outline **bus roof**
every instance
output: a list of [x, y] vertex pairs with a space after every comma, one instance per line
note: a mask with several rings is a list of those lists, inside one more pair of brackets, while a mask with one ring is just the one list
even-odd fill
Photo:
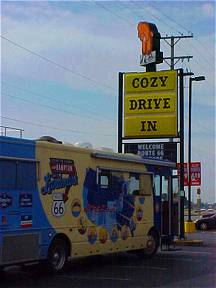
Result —
[[127, 162], [139, 163], [149, 165], [163, 166], [167, 167], [174, 168], [176, 167], [176, 163], [172, 162], [156, 160], [157, 159], [144, 159], [137, 155], [129, 154], [126, 153], [126, 154], [113, 153], [101, 151], [96, 151], [91, 153], [92, 157], [99, 158], [115, 160]]
[[[138, 163], [147, 165], [151, 165], [163, 167], [176, 168], [176, 163], [168, 161], [163, 161], [155, 159], [146, 159], [134, 154], [132, 154], [126, 153], [126, 154], [107, 151], [103, 151], [101, 150], [78, 147], [77, 147], [70, 144], [58, 144], [47, 141], [46, 141], [39, 139], [36, 141], [39, 142], [44, 146], [51, 146], [49, 147], [55, 146], [55, 148], [60, 147], [70, 149], [82, 151], [86, 153], [90, 153], [91, 156], [96, 158], [107, 159], [126, 162]], [[35, 140], [20, 139], [12, 137], [10, 137], [0, 136], [0, 140], [2, 143], [19, 144], [25, 145], [25, 150], [30, 150], [26, 148], [29, 146], [34, 145], [35, 145]], [[3, 157], [4, 155], [4, 154], [3, 149], [1, 149], [0, 153]], [[16, 149], [16, 153], [17, 155], [17, 151], [18, 147]], [[11, 155], [6, 155], [4, 156], [13, 156]], [[30, 158], [34, 157], [32, 154]], [[2, 144], [0, 148], [3, 148]], [[9, 148], [7, 150], [12, 148], [7, 147]]]

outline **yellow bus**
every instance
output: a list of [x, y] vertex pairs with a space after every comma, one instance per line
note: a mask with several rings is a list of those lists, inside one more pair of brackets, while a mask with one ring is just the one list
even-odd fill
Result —
[[29, 262], [45, 260], [50, 268], [55, 271], [61, 271], [68, 261], [76, 257], [126, 251], [134, 251], [149, 257], [155, 254], [159, 245], [160, 234], [154, 222], [154, 207], [153, 203], [154, 175], [147, 169], [146, 161], [152, 165], [160, 165], [160, 161], [144, 160], [138, 156], [130, 154], [120, 154], [112, 152], [77, 147], [56, 142], [27, 140], [8, 137], [0, 137], [1, 146], [0, 165], [0, 267]]

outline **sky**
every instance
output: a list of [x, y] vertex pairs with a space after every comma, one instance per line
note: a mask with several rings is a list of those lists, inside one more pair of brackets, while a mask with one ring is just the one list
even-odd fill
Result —
[[[109, 147], [117, 151], [118, 88], [118, 72], [146, 71], [139, 64], [141, 49], [141, 43], [137, 35], [137, 24], [141, 21], [154, 23], [162, 36], [193, 35], [193, 38], [181, 39], [175, 46], [175, 56], [194, 56], [189, 60], [180, 61], [175, 65], [175, 69], [183, 68], [185, 72], [193, 72], [195, 76], [205, 75], [206, 80], [201, 82], [193, 82], [192, 98], [192, 162], [200, 161], [202, 166], [202, 174], [201, 197], [204, 202], [216, 202], [215, 167], [216, 162], [215, 135], [216, 118], [215, 112], [215, 1], [1, 1], [1, 96], [0, 107], [1, 115], [0, 120], [1, 125], [24, 129], [23, 138], [36, 139], [43, 135], [49, 135], [67, 143], [88, 142], [95, 147]], [[188, 82], [185, 78], [185, 163], [187, 160]], [[165, 41], [161, 39], [161, 50], [166, 57], [170, 57], [170, 47]], [[169, 65], [162, 63], [157, 66], [157, 71], [170, 69]], [[196, 200], [196, 187], [192, 188], [192, 199]], [[18, 136], [18, 133], [9, 131], [9, 134]]]

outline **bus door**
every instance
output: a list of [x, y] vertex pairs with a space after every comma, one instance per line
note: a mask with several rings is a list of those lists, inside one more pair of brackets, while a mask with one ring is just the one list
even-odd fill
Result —
[[173, 175], [175, 176], [172, 176], [172, 184], [173, 202], [172, 206], [173, 208], [172, 212], [173, 226], [173, 230], [174, 236], [178, 236], [179, 232], [178, 233], [179, 221], [179, 213], [178, 215], [179, 207], [179, 179], [177, 175]]
[[160, 175], [156, 175], [154, 178], [154, 223], [158, 231], [161, 231], [161, 223], [162, 219], [161, 210], [162, 208], [161, 203], [162, 189], [161, 185], [162, 185], [161, 177]]
[[155, 180], [154, 203], [154, 214], [155, 224], [161, 233], [161, 235], [173, 237], [178, 234], [178, 203], [175, 191], [178, 189], [178, 182], [176, 177], [171, 175], [165, 176], [160, 175], [156, 175], [154, 179]]

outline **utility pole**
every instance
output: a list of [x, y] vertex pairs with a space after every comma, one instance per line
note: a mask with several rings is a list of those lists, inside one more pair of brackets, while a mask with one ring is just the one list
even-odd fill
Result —
[[[175, 65], [181, 60], [187, 59], [189, 61], [194, 56], [175, 56], [175, 52], [174, 50], [175, 46], [181, 39], [186, 38], [193, 38], [193, 35], [182, 35], [178, 36], [167, 36], [161, 37], [171, 48], [171, 57], [163, 57], [164, 62], [168, 65], [169, 65], [170, 69], [173, 70]], [[170, 60], [170, 64], [168, 61], [166, 60]], [[171, 41], [168, 41], [169, 40]]]

